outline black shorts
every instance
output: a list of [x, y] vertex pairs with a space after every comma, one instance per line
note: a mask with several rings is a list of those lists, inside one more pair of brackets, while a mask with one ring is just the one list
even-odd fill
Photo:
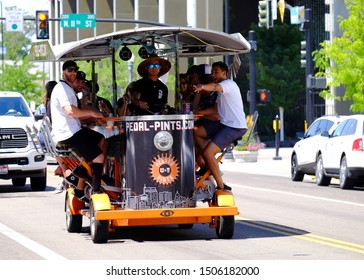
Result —
[[88, 128], [83, 127], [71, 137], [59, 143], [63, 144], [68, 145], [72, 147], [75, 151], [78, 154], [82, 157], [89, 163], [103, 152], [99, 146], [100, 141], [105, 137], [103, 135], [95, 131]]

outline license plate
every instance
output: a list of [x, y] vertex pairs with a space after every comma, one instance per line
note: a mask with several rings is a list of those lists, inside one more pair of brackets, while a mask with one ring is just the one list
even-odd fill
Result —
[[6, 165], [0, 165], [0, 174], [8, 174], [8, 166]]

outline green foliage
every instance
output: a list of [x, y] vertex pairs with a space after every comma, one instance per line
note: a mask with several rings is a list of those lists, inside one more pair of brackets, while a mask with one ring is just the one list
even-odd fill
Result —
[[[324, 42], [321, 44], [322, 48], [314, 53], [314, 59], [319, 70], [317, 76], [326, 76], [328, 81], [328, 87], [339, 87], [343, 85], [345, 88], [345, 93], [342, 100], [352, 100], [351, 111], [356, 112], [364, 112], [364, 97], [363, 93], [364, 85], [364, 33], [364, 0], [345, 0], [346, 5], [349, 12], [349, 18], [340, 20], [340, 28], [344, 31], [342, 38], [336, 38], [331, 42]], [[321, 91], [321, 96], [335, 98], [341, 101], [340, 97], [334, 96], [330, 90]]]
[[[272, 28], [268, 29], [264, 28], [260, 28], [253, 24], [252, 28], [256, 34], [257, 47], [256, 60], [256, 83], [257, 89], [269, 89], [271, 92], [271, 105], [259, 106], [258, 109], [260, 115], [259, 126], [258, 130], [265, 134], [275, 135], [272, 128], [272, 121], [279, 111], [280, 106], [284, 107], [286, 119], [294, 119], [296, 123], [301, 121], [297, 113], [297, 109], [299, 102], [305, 95], [305, 70], [300, 67], [300, 42], [303, 37], [302, 32], [298, 31], [296, 26], [278, 23]], [[293, 128], [291, 129], [297, 132], [297, 129]]]
[[[41, 71], [37, 71], [35, 65], [28, 60], [28, 56], [31, 44], [31, 36], [35, 33], [34, 22], [32, 21], [24, 21], [23, 32], [6, 32], [5, 22], [4, 21], [0, 24], [4, 24], [3, 29], [3, 44], [6, 48], [7, 52], [3, 60], [4, 64], [0, 69], [5, 71], [0, 76], [0, 90], [22, 92], [28, 102], [34, 100], [36, 104], [40, 104], [44, 92], [43, 81], [47, 79], [46, 75], [47, 74]], [[16, 7], [9, 7], [6, 11], [17, 9]], [[31, 16], [24, 14], [24, 18]]]

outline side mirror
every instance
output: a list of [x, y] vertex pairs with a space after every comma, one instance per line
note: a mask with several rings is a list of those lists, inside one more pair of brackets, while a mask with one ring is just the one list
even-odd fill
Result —
[[44, 116], [42, 115], [34, 115], [34, 117], [36, 121], [41, 120], [42, 120]]

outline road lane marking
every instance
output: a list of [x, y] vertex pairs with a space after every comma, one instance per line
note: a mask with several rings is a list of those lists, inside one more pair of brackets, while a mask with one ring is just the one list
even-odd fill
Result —
[[32, 240], [17, 232], [1, 223], [0, 224], [0, 233], [1, 233], [12, 239], [33, 252], [47, 260], [67, 260], [67, 259], [51, 250], [40, 244]]
[[310, 233], [306, 233], [302, 230], [298, 230], [277, 225], [264, 223], [264, 222], [257, 221], [239, 216], [235, 216], [238, 223], [248, 226], [268, 231], [300, 239], [324, 245], [358, 253], [364, 254], [364, 245], [345, 241], [328, 237], [317, 235]]
[[293, 196], [318, 200], [324, 201], [337, 203], [349, 205], [353, 206], [364, 207], [364, 204], [341, 200], [331, 199], [329, 198], [319, 197], [308, 195], [294, 193], [290, 192], [274, 190], [262, 188], [254, 187], [247, 186], [238, 184], [228, 184], [231, 185], [233, 187], [239, 187], [247, 189], [257, 190], [258, 191], [271, 192], [275, 193], [288, 195]]

